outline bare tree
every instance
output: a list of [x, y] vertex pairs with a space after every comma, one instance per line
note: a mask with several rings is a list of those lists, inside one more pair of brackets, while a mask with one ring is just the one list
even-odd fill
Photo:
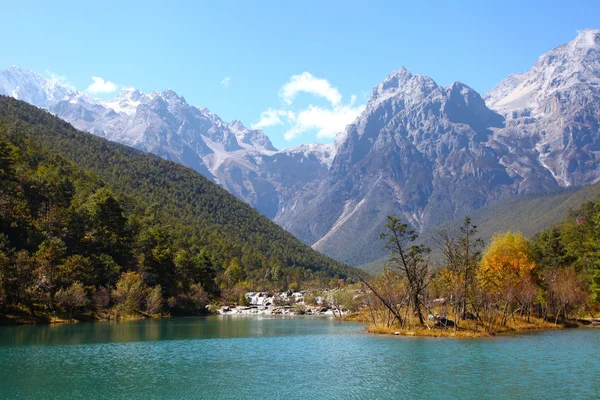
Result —
[[586, 295], [577, 276], [576, 271], [572, 268], [559, 268], [547, 275], [547, 280], [548, 292], [552, 303], [554, 303], [555, 323], [557, 323], [560, 316], [566, 321], [569, 317], [570, 313], [576, 311], [585, 304]]
[[[403, 327], [404, 323], [404, 319], [401, 315], [401, 308], [405, 302], [399, 295], [395, 290], [395, 285], [390, 280], [390, 275], [397, 276], [397, 273], [386, 269], [386, 271], [372, 282], [367, 281], [363, 276], [358, 275], [358, 278], [367, 289], [366, 303], [368, 307], [374, 324], [377, 325], [378, 318], [384, 321], [389, 328], [396, 319]], [[387, 311], [387, 315], [381, 315], [382, 305]]]
[[473, 289], [475, 272], [482, 255], [483, 240], [477, 236], [477, 226], [472, 224], [471, 218], [467, 216], [459, 230], [458, 237], [453, 236], [448, 230], [438, 230], [432, 237], [442, 251], [446, 261], [446, 266], [451, 270], [460, 276], [460, 284], [455, 286], [456, 291], [454, 294], [455, 301], [460, 307], [460, 317], [465, 318], [468, 311], [468, 302], [473, 303], [474, 297]]
[[430, 252], [430, 249], [421, 245], [415, 245], [414, 242], [418, 237], [414, 229], [409, 229], [408, 224], [402, 223], [401, 220], [393, 216], [389, 216], [385, 227], [387, 231], [380, 234], [380, 237], [385, 240], [385, 249], [390, 250], [390, 258], [388, 262], [388, 266], [407, 279], [409, 287], [412, 306], [414, 313], [418, 316], [420, 324], [425, 324], [421, 308], [422, 300], [422, 296], [427, 285], [427, 280], [429, 268], [428, 260], [424, 257]]
[[379, 275], [371, 281], [362, 280], [365, 290], [364, 300], [369, 312], [374, 325], [378, 325], [381, 321], [385, 326], [390, 327], [397, 321], [403, 329], [405, 322], [405, 318], [401, 316], [402, 310], [406, 305], [408, 300], [409, 294], [406, 288], [406, 280], [400, 278], [398, 274], [387, 267], [383, 273]]

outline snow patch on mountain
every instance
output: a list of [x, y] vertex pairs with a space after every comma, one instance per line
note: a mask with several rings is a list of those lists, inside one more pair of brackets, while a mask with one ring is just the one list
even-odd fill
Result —
[[280, 153], [293, 154], [301, 154], [305, 157], [313, 156], [322, 164], [329, 168], [335, 156], [336, 152], [336, 148], [334, 143], [323, 144], [321, 143], [311, 143], [302, 145], [292, 148], [286, 148], [281, 150]]

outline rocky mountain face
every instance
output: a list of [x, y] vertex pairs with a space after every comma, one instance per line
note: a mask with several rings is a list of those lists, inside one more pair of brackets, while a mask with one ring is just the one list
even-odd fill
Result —
[[313, 242], [316, 249], [347, 262], [362, 263], [381, 256], [378, 235], [389, 214], [400, 216], [418, 230], [437, 225], [467, 211], [476, 209], [507, 196], [534, 191], [549, 191], [559, 187], [550, 172], [532, 158], [514, 154], [508, 145], [496, 139], [496, 132], [505, 128], [505, 118], [487, 107], [480, 95], [466, 85], [458, 82], [443, 88], [428, 77], [411, 74], [407, 69], [399, 69], [374, 88], [371, 98], [364, 112], [338, 139], [337, 152], [326, 180], [319, 187], [314, 198], [306, 202], [304, 208], [278, 221], [282, 226], [308, 242]]
[[530, 70], [525, 73], [512, 75], [484, 96], [489, 107], [502, 114], [506, 119], [506, 128], [497, 135], [505, 141], [512, 141], [514, 147], [521, 140], [529, 140], [534, 142], [534, 146], [528, 152], [550, 171], [560, 186], [579, 186], [596, 182], [600, 177], [599, 151], [600, 147], [600, 30], [589, 29], [582, 32], [570, 43], [560, 46], [541, 56]]
[[511, 76], [483, 97], [461, 82], [442, 88], [431, 79], [400, 68], [375, 87], [364, 113], [340, 135], [335, 157], [327, 178], [317, 190], [317, 196], [298, 212], [280, 218], [280, 224], [321, 251], [345, 262], [358, 265], [381, 256], [378, 235], [388, 214], [399, 215], [420, 231], [512, 195], [553, 192], [565, 187], [592, 184], [600, 179], [599, 149], [600, 89], [600, 30], [586, 30], [570, 43], [556, 48], [539, 58], [535, 66], [525, 73]]
[[442, 87], [426, 76], [415, 75], [401, 67], [375, 87], [364, 112], [338, 136], [334, 144], [315, 144], [277, 151], [263, 132], [246, 128], [239, 120], [228, 124], [206, 109], [192, 106], [171, 90], [144, 94], [133, 88], [124, 89], [112, 100], [104, 101], [67, 89], [31, 71], [11, 68], [0, 73], [0, 94], [8, 94], [45, 108], [79, 128], [184, 164], [209, 177], [313, 247], [343, 262], [356, 265], [381, 257], [379, 235], [388, 214], [398, 215], [420, 231], [513, 195], [554, 192], [564, 187], [586, 185], [600, 180], [600, 93], [600, 30], [585, 30], [574, 40], [543, 55], [529, 71], [510, 76], [483, 97], [462, 82]]

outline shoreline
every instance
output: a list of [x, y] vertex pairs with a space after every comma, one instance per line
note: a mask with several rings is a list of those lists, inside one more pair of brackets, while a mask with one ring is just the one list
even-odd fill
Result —
[[343, 313], [341, 317], [337, 316], [331, 309], [326, 309], [318, 306], [312, 307], [308, 306], [301, 312], [295, 311], [289, 306], [239, 306], [235, 307], [223, 306], [221, 308], [211, 313], [200, 315], [159, 315], [155, 316], [143, 315], [118, 318], [99, 318], [65, 319], [54, 316], [18, 317], [14, 319], [0, 319], [0, 328], [4, 326], [49, 325], [106, 322], [112, 322], [116, 323], [157, 319], [162, 319], [217, 316], [215, 317], [288, 317], [292, 318], [313, 317], [333, 318], [338, 321], [347, 322], [356, 322], [365, 324], [364, 332], [371, 335], [391, 336], [419, 338], [472, 339], [502, 337], [547, 331], [579, 328], [600, 329], [600, 318], [578, 318], [557, 324], [540, 320], [518, 328], [510, 326], [504, 327], [500, 330], [490, 333], [482, 329], [475, 330], [458, 326], [456, 332], [451, 328], [416, 326], [403, 330], [396, 326], [387, 327], [374, 325], [365, 319], [361, 313]]
[[92, 322], [119, 322], [138, 321], [156, 319], [186, 318], [193, 317], [224, 316], [245, 316], [249, 317], [260, 316], [271, 316], [304, 317], [308, 316], [333, 318], [342, 320], [347, 313], [343, 311], [341, 319], [338, 313], [324, 307], [316, 306], [306, 306], [302, 309], [286, 306], [223, 306], [213, 312], [208, 312], [204, 314], [181, 314], [173, 315], [169, 314], [159, 315], [153, 315], [143, 314], [116, 318], [109, 316], [94, 316], [88, 315], [77, 318], [68, 319], [53, 315], [14, 315], [0, 319], [0, 327], [9, 326], [46, 325], [73, 324]]
[[240, 313], [228, 313], [222, 314], [216, 313], [212, 313], [200, 315], [188, 315], [144, 317], [145, 316], [114, 319], [103, 318], [93, 319], [73, 319], [69, 320], [60, 318], [46, 319], [39, 318], [35, 320], [0, 320], [0, 329], [4, 327], [29, 326], [47, 326], [56, 325], [54, 326], [85, 323], [117, 323], [141, 321], [151, 320], [170, 319], [198, 318], [217, 317], [251, 318], [266, 317], [304, 318], [308, 317], [313, 318], [329, 318], [340, 321], [350, 321], [343, 318], [335, 317], [331, 314], [309, 314], [287, 313], [283, 314], [271, 313]]
[[[374, 335], [408, 337], [432, 338], [455, 339], [474, 339], [503, 337], [547, 331], [573, 329], [581, 328], [588, 329], [600, 329], [600, 319], [586, 318], [580, 318], [557, 324], [547, 322], [543, 324], [532, 324], [526, 327], [516, 328], [511, 327], [491, 333], [482, 329], [476, 331], [472, 329], [464, 328], [458, 328], [455, 333], [453, 328], [428, 328], [424, 326], [415, 327], [415, 329], [406, 330], [402, 330], [397, 327], [382, 327], [371, 324], [366, 327], [365, 331], [370, 334]], [[581, 322], [588, 321], [589, 323]]]

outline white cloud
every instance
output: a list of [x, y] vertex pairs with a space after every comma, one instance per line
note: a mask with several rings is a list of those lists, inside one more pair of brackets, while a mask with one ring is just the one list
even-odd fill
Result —
[[86, 91], [93, 94], [110, 93], [117, 91], [117, 86], [113, 82], [107, 81], [100, 77], [92, 76], [93, 84], [89, 85]]
[[48, 70], [46, 70], [46, 75], [51, 82], [57, 85], [59, 85], [73, 91], [76, 90], [75, 86], [64, 76], [55, 73]]
[[270, 109], [262, 112], [259, 121], [251, 126], [254, 129], [260, 129], [284, 124], [281, 118], [286, 118], [289, 120], [295, 120], [295, 114], [291, 111], [282, 110], [278, 109]]
[[293, 75], [290, 79], [279, 91], [279, 95], [282, 100], [289, 105], [291, 105], [296, 94], [300, 92], [310, 93], [327, 99], [331, 104], [335, 106], [341, 103], [342, 97], [338, 90], [329, 83], [326, 79], [318, 78], [308, 72], [304, 72], [299, 75]]
[[286, 140], [291, 140], [308, 131], [316, 130], [318, 138], [326, 139], [335, 138], [336, 134], [344, 130], [347, 125], [353, 122], [356, 118], [364, 109], [365, 105], [354, 106], [353, 103], [347, 105], [342, 105], [331, 108], [323, 108], [312, 105], [307, 109], [297, 114], [296, 118], [294, 119], [293, 124], [284, 135]]
[[[315, 77], [307, 72], [294, 76], [279, 90], [279, 97], [284, 101], [284, 107], [280, 109], [269, 108], [261, 113], [259, 121], [251, 126], [255, 129], [267, 128], [285, 124], [286, 131], [283, 137], [287, 140], [291, 140], [307, 132], [315, 132], [318, 139], [330, 139], [335, 138], [336, 134], [343, 131], [347, 125], [353, 122], [365, 108], [364, 104], [356, 105], [357, 95], [351, 95], [349, 103], [343, 104], [341, 94], [325, 79]], [[304, 92], [325, 98], [331, 104], [324, 106], [311, 105], [300, 110], [292, 108], [295, 95], [300, 92]]]
[[228, 76], [221, 81], [221, 85], [226, 88], [228, 88], [229, 84], [230, 84], [231, 78], [232, 77]]

